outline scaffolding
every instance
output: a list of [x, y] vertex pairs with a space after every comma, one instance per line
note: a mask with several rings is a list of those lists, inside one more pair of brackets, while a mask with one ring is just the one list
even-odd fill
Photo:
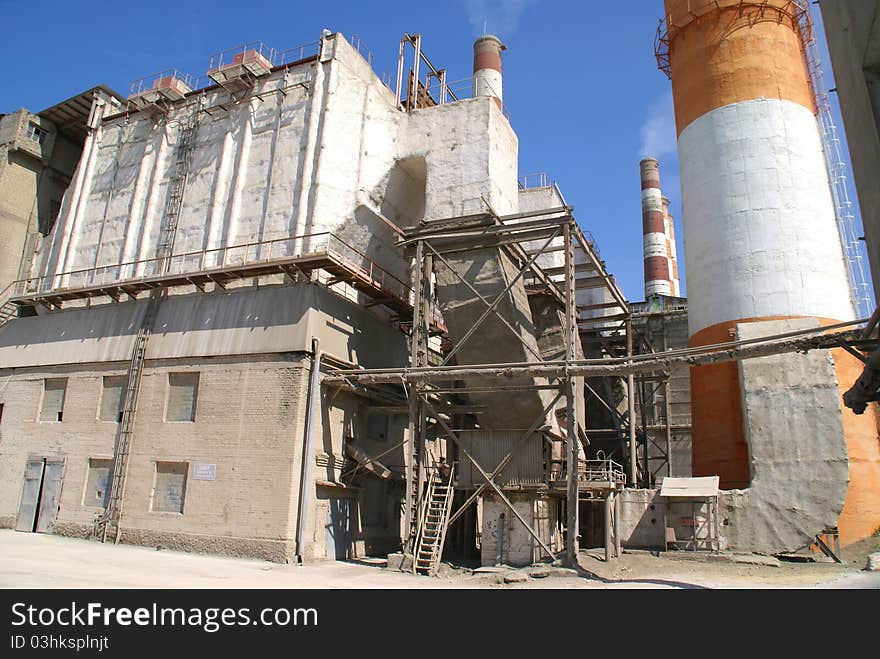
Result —
[[[523, 526], [546, 557], [555, 558], [557, 554], [511, 503], [508, 486], [501, 482], [501, 474], [545, 422], [548, 415], [565, 399], [563, 451], [559, 469], [547, 468], [542, 488], [566, 500], [565, 557], [574, 566], [578, 550], [578, 502], [586, 492], [603, 488], [609, 498], [624, 485], [625, 477], [621, 467], [586, 465], [579, 457], [579, 443], [590, 441], [578, 431], [578, 408], [583, 403], [578, 391], [578, 376], [568, 371], [578, 355], [579, 328], [608, 322], [603, 318], [582, 318], [575, 298], [578, 286], [605, 286], [615, 300], [620, 318], [628, 315], [626, 302], [573, 216], [569, 207], [499, 217], [493, 213], [426, 222], [406, 232], [402, 245], [414, 259], [412, 286], [414, 296], [409, 368], [372, 371], [340, 371], [325, 378], [325, 384], [374, 384], [378, 381], [403, 384], [409, 401], [409, 414], [404, 511], [405, 549], [410, 553], [419, 551], [419, 539], [425, 533], [417, 513], [425, 504], [431, 472], [426, 444], [430, 428], [452, 444], [481, 482], [449, 516], [448, 526], [458, 520], [483, 493], [493, 493]], [[528, 345], [499, 312], [499, 304], [521, 279], [529, 292], [551, 295], [564, 307], [564, 359], [547, 361], [532, 352], [533, 362], [458, 366], [449, 363], [460, 347], [474, 336], [476, 329], [492, 314], [529, 349]], [[487, 376], [495, 378], [491, 391], [548, 389], [554, 393], [528, 429], [505, 445], [506, 454], [492, 466], [482, 464], [478, 452], [464, 436], [467, 429], [453, 427], [455, 416], [447, 413], [448, 406], [456, 403], [459, 396], [480, 391]], [[431, 278], [435, 265], [444, 267], [486, 307], [484, 313], [456, 343], [439, 366], [428, 365], [429, 309], [436, 306]], [[477, 249], [501, 249], [516, 265], [517, 271], [494, 301], [484, 297], [448, 261], [449, 255]], [[540, 257], [560, 251], [564, 252], [564, 267], [547, 269], [538, 265]], [[545, 381], [533, 376], [544, 366], [555, 370]], [[509, 368], [523, 372], [525, 383], [510, 377]], [[577, 259], [587, 266], [575, 269]]]

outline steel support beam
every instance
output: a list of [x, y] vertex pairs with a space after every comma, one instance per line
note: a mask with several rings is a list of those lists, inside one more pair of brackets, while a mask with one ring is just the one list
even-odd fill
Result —
[[[546, 242], [540, 251], [533, 256], [525, 267], [520, 270], [482, 315], [457, 343], [453, 349], [445, 358], [441, 365], [446, 366], [460, 348], [476, 331], [485, 320], [493, 313], [501, 317], [500, 313], [496, 311], [496, 307], [507, 296], [514, 286], [524, 275], [530, 268], [541, 254], [546, 247], [558, 236], [558, 229]], [[538, 358], [540, 362], [540, 356]]]
[[564, 226], [563, 233], [565, 252], [566, 284], [566, 308], [565, 347], [566, 373], [564, 381], [566, 396], [566, 437], [567, 461], [566, 477], [567, 505], [566, 561], [571, 568], [577, 566], [579, 527], [578, 513], [579, 497], [578, 468], [579, 464], [578, 447], [578, 398], [584, 393], [576, 391], [576, 378], [569, 372], [569, 366], [576, 358], [576, 343], [579, 339], [575, 285], [575, 262], [571, 223]]
[[493, 488], [504, 504], [509, 508], [511, 512], [537, 542], [550, 558], [555, 557], [552, 551], [534, 530], [530, 524], [521, 516], [512, 503], [498, 486], [492, 481], [490, 476], [467, 449], [456, 434], [436, 411], [427, 399], [424, 403], [441, 426], [446, 434], [455, 444], [474, 466], [489, 486]]

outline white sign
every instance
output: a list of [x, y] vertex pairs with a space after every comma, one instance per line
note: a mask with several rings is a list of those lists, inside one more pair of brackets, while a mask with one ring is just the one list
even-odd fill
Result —
[[193, 467], [192, 476], [194, 480], [199, 480], [212, 481], [216, 480], [216, 464], [194, 463]]

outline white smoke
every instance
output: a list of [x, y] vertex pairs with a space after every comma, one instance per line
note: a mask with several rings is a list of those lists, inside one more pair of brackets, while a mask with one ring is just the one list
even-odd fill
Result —
[[677, 155], [677, 139], [675, 123], [673, 100], [671, 91], [663, 97], [652, 104], [649, 112], [641, 127], [641, 157], [654, 157], [661, 161], [665, 156]]
[[474, 36], [490, 33], [506, 38], [511, 37], [518, 29], [521, 18], [526, 9], [538, 4], [539, 0], [464, 0], [470, 23], [474, 32]]

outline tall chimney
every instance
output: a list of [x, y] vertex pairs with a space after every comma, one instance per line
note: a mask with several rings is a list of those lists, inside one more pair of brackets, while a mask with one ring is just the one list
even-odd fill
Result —
[[657, 296], [678, 296], [680, 292], [677, 279], [677, 265], [675, 261], [674, 233], [671, 227], [672, 219], [668, 212], [668, 201], [663, 195], [661, 190], [658, 160], [652, 158], [645, 158], [640, 163], [642, 198], [645, 295], [646, 299]]
[[474, 78], [474, 96], [488, 96], [496, 98], [500, 108], [503, 102], [502, 51], [506, 49], [498, 37], [491, 35], [484, 35], [476, 40], [474, 44], [474, 62], [473, 66]]
[[[854, 319], [854, 310], [816, 114], [815, 97], [805, 59], [803, 3], [780, 0], [721, 2], [713, 0], [665, 0], [668, 58], [659, 58], [662, 68], [671, 76], [677, 129], [682, 191], [682, 215], [686, 252], [690, 346], [697, 347], [731, 340], [738, 325], [770, 319], [814, 319], [819, 325]], [[747, 488], [751, 481], [750, 450], [744, 421], [740, 375], [736, 362], [694, 367], [691, 374], [694, 476], [720, 475], [722, 488]], [[844, 410], [842, 421], [851, 461], [849, 492], [838, 523], [843, 544], [871, 534], [880, 524], [880, 506], [866, 502], [880, 500], [880, 460], [861, 458], [877, 450], [876, 428]], [[830, 352], [841, 383], [862, 365], [841, 349]], [[778, 410], [780, 415], [801, 413], [790, 407]], [[778, 437], [780, 452], [786, 452], [786, 437]]]
[[670, 204], [670, 200], [664, 195], [662, 199], [664, 218], [664, 223], [667, 241], [667, 252], [670, 268], [671, 295], [675, 297], [681, 297], [681, 292], [675, 238], [674, 218], [669, 211]]

